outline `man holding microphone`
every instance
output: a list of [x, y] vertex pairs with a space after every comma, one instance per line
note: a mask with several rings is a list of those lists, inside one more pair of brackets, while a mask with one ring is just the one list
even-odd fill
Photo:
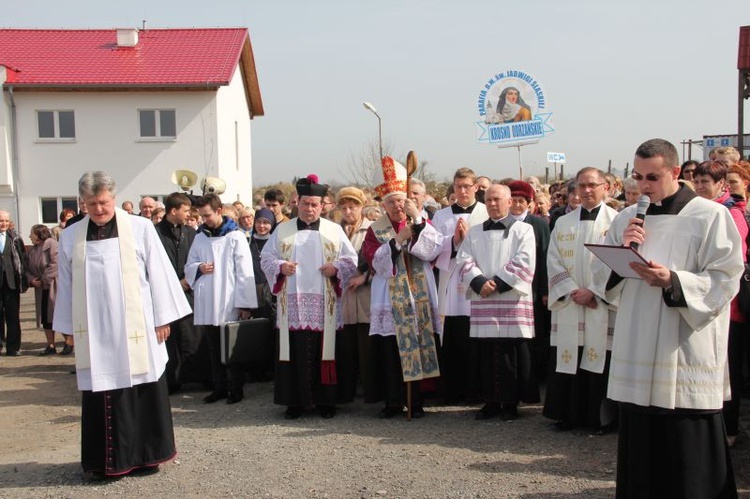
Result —
[[740, 236], [726, 207], [701, 198], [677, 182], [680, 170], [676, 148], [664, 139], [651, 139], [636, 150], [632, 175], [641, 191], [652, 200], [643, 221], [635, 217], [636, 206], [627, 207], [612, 223], [604, 244], [629, 246], [636, 242], [647, 263], [632, 263], [631, 267], [641, 278], [624, 279], [604, 266], [595, 266], [597, 286], [604, 287], [597, 293], [609, 303], [619, 302], [614, 334], [608, 397], [620, 403], [617, 484], [617, 497], [736, 497], [736, 488], [721, 411], [729, 386], [725, 373], [729, 319], [729, 302], [738, 290], [739, 277], [743, 270]]

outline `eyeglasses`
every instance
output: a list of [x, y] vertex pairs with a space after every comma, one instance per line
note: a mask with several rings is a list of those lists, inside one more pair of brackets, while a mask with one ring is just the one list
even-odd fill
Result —
[[467, 190], [473, 187], [476, 184], [456, 184], [458, 185], [454, 185], [454, 190]]
[[599, 186], [607, 184], [605, 183], [607, 182], [598, 183], [590, 182], [588, 183], [578, 183], [577, 186], [580, 190], [590, 189], [592, 190]]
[[655, 182], [660, 180], [664, 175], [664, 173], [660, 174], [650, 173], [645, 175], [645, 176], [641, 174], [634, 171], [631, 176], [635, 181], [641, 181], [645, 180], [649, 182]]

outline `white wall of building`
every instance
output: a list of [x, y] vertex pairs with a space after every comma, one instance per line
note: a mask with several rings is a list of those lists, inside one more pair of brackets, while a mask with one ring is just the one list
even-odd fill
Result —
[[240, 69], [238, 65], [229, 86], [220, 88], [217, 96], [218, 134], [219, 152], [218, 161], [219, 167], [218, 176], [227, 182], [227, 191], [222, 197], [223, 201], [229, 203], [239, 199], [246, 205], [252, 205], [252, 177], [250, 115]]
[[[178, 189], [170, 180], [171, 172], [176, 169], [194, 170], [201, 180], [205, 175], [225, 176], [220, 158], [227, 156], [224, 150], [231, 141], [231, 158], [235, 155], [233, 131], [230, 140], [225, 137], [229, 124], [218, 124], [217, 117], [232, 119], [231, 130], [235, 129], [232, 115], [241, 116], [244, 109], [244, 119], [237, 119], [248, 140], [240, 143], [241, 156], [244, 161], [239, 171], [227, 180], [227, 197], [231, 188], [238, 192], [250, 187], [250, 126], [241, 78], [235, 78], [231, 85], [218, 91], [101, 92], [15, 92], [18, 133], [20, 213], [17, 222], [21, 234], [27, 234], [31, 225], [41, 222], [41, 197], [75, 197], [77, 193], [77, 179], [88, 170], [103, 170], [109, 172], [118, 184], [118, 204], [125, 200], [138, 201], [141, 196], [149, 194], [165, 195]], [[75, 141], [39, 141], [36, 110], [73, 110], [75, 114]], [[176, 109], [177, 139], [157, 140], [140, 138], [138, 109]], [[238, 79], [241, 101], [233, 87]], [[0, 209], [5, 200], [0, 197]], [[233, 161], [230, 169], [236, 170]], [[234, 191], [230, 199], [236, 199]]]

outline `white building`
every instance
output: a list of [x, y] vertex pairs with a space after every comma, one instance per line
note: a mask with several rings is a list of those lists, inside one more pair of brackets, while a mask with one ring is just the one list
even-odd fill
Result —
[[[118, 204], [128, 199], [136, 204], [145, 195], [162, 197], [178, 189], [171, 181], [171, 173], [178, 169], [194, 170], [200, 180], [207, 176], [222, 178], [228, 184], [222, 200], [252, 202], [251, 119], [264, 113], [248, 31], [244, 28], [224, 29], [33, 30], [0, 29], [0, 82], [4, 91], [0, 112], [0, 209], [9, 211], [21, 235], [26, 237], [31, 226], [38, 223], [56, 224], [62, 207], [76, 208], [77, 182], [84, 171], [107, 170], [118, 183]], [[200, 184], [194, 191], [200, 195]]]

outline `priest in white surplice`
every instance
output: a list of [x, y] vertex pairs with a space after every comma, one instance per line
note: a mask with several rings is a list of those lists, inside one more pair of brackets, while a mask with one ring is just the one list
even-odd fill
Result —
[[535, 270], [536, 252], [533, 226], [516, 220], [508, 213], [512, 202], [510, 189], [504, 185], [494, 184], [484, 194], [489, 217], [482, 224], [471, 227], [459, 249], [456, 261], [463, 284], [469, 291], [465, 294], [470, 297], [471, 339], [479, 358], [481, 395], [485, 404], [476, 415], [476, 419], [487, 419], [497, 416], [506, 421], [516, 419], [518, 402], [537, 402], [539, 398], [537, 386], [533, 379], [530, 362], [518, 362], [520, 346], [534, 338], [534, 318], [532, 284]]
[[434, 264], [440, 271], [439, 278], [438, 301], [439, 313], [443, 318], [440, 355], [442, 388], [445, 396], [444, 404], [453, 405], [480, 396], [476, 386], [469, 387], [478, 382], [471, 352], [469, 313], [470, 308], [465, 286], [462, 282], [456, 264], [456, 254], [470, 227], [480, 224], [487, 219], [487, 211], [485, 205], [476, 199], [477, 185], [474, 170], [464, 167], [455, 172], [452, 184], [457, 201], [451, 205], [436, 212], [431, 224], [444, 236], [440, 255]]
[[558, 430], [567, 430], [577, 427], [593, 428], [599, 434], [610, 430], [614, 423], [614, 404], [606, 401], [606, 389], [609, 370], [609, 362], [616, 307], [604, 301], [602, 296], [595, 296], [591, 268], [596, 258], [583, 244], [588, 243], [602, 244], [613, 219], [619, 213], [604, 203], [607, 193], [607, 183], [601, 170], [587, 166], [577, 173], [576, 178], [581, 205], [569, 213], [559, 218], [553, 230], [547, 257], [547, 266], [550, 279], [548, 304], [552, 314], [551, 342], [552, 352], [543, 415], [556, 421], [555, 425]]
[[306, 407], [316, 406], [323, 418], [335, 417], [337, 395], [336, 358], [336, 333], [343, 328], [340, 300], [342, 293], [357, 270], [357, 254], [341, 226], [321, 217], [323, 199], [327, 194], [328, 186], [318, 183], [315, 174], [297, 181], [296, 189], [299, 196], [298, 217], [280, 224], [272, 234], [261, 253], [261, 265], [274, 295], [278, 295], [277, 318], [279, 333], [279, 356], [275, 373], [274, 403], [287, 406], [284, 418], [297, 419]]
[[728, 397], [729, 384], [726, 367], [730, 301], [737, 292], [743, 265], [740, 237], [727, 207], [700, 197], [677, 181], [680, 171], [676, 147], [663, 139], [652, 139], [640, 145], [635, 154], [633, 174], [643, 194], [651, 199], [643, 227], [635, 216], [636, 206], [628, 207], [612, 221], [605, 243], [615, 245], [640, 244], [639, 251], [649, 264], [631, 263], [631, 267], [641, 278], [623, 278], [597, 265], [596, 285], [606, 288], [606, 301], [620, 300], [615, 326], [608, 392], [608, 397], [620, 402], [617, 483], [617, 497], [736, 497], [736, 488], [722, 416], [723, 401]]
[[88, 216], [61, 235], [59, 256], [58, 291], [54, 319], [54, 330], [75, 335], [75, 351], [78, 386], [82, 393], [82, 465], [86, 477], [123, 475], [139, 468], [154, 468], [173, 457], [175, 452], [171, 413], [164, 371], [168, 358], [164, 342], [169, 335], [169, 323], [192, 312], [151, 220], [131, 216], [115, 207], [116, 184], [105, 172], [88, 172], [79, 180], [79, 193], [88, 208]]

